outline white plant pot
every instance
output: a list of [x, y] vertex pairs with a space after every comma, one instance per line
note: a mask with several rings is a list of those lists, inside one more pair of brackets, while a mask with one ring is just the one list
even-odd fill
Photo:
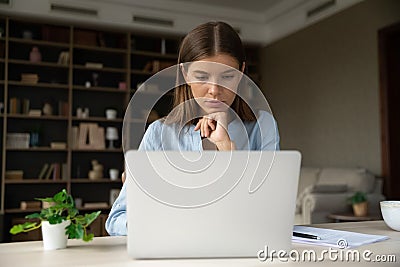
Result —
[[43, 241], [44, 250], [51, 250], [62, 249], [66, 248], [67, 244], [68, 237], [65, 233], [66, 231], [65, 227], [66, 228], [71, 222], [68, 220], [58, 224], [51, 224], [47, 221], [42, 221], [42, 226], [41, 224]]

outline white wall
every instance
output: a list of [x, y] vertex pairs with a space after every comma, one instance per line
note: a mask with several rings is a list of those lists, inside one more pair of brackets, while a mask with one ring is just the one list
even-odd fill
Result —
[[378, 47], [377, 30], [400, 20], [400, 0], [367, 0], [301, 31], [291, 35], [264, 48], [262, 58], [263, 89], [269, 100], [280, 130], [282, 149], [299, 149], [303, 155], [303, 166], [328, 166], [351, 167], [360, 166], [365, 167], [377, 174], [381, 174], [380, 119], [379, 106], [379, 88]]

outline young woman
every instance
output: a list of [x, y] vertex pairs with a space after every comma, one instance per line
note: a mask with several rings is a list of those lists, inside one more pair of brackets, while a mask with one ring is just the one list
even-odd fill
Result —
[[[266, 111], [252, 109], [240, 95], [238, 91], [241, 87], [242, 77], [246, 67], [244, 49], [240, 37], [230, 25], [222, 22], [210, 22], [198, 26], [186, 35], [181, 44], [178, 59], [178, 64], [181, 75], [185, 82], [175, 88], [174, 93], [174, 109], [167, 117], [153, 122], [148, 128], [139, 147], [139, 150], [180, 150], [199, 151], [204, 149], [229, 150], [279, 150], [279, 136], [275, 121], [270, 113]], [[106, 223], [106, 229], [110, 235], [126, 235], [127, 231], [125, 191], [125, 184], [113, 206]]]

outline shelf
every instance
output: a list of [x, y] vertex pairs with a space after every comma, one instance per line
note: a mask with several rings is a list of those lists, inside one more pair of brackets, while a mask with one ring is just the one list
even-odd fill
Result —
[[60, 149], [48, 147], [32, 147], [28, 148], [6, 148], [7, 151], [27, 152], [67, 152], [68, 150], [67, 148], [63, 149]]
[[121, 148], [115, 148], [113, 149], [72, 149], [72, 152], [81, 152], [94, 153], [92, 152], [99, 153], [122, 153], [123, 151], [123, 149]]
[[136, 119], [135, 118], [133, 119], [128, 119], [127, 122], [130, 123], [147, 123], [147, 120], [143, 119], [138, 119], [140, 118]]
[[[140, 91], [132, 89], [130, 91], [131, 94], [136, 94], [137, 92], [137, 94], [153, 96], [160, 96], [161, 93], [162, 95], [162, 92], [158, 92], [144, 91]], [[164, 93], [164, 95], [169, 96], [173, 96], [173, 90], [171, 90], [166, 93]]]
[[19, 208], [16, 208], [12, 209], [5, 209], [5, 213], [14, 213], [12, 214], [19, 213], [29, 213], [40, 212], [40, 209], [26, 209], [24, 210]]
[[126, 73], [127, 71], [126, 69], [116, 68], [105, 67], [99, 68], [91, 67], [87, 67], [84, 65], [74, 65], [74, 69], [83, 70], [95, 71], [102, 72], [107, 72], [122, 73]]
[[122, 118], [112, 119], [108, 119], [104, 117], [93, 117], [83, 118], [73, 117], [72, 120], [75, 121], [88, 121], [99, 122], [103, 122], [118, 123], [123, 122], [123, 120]]
[[4, 58], [0, 58], [0, 62], [4, 63], [5, 61], [5, 59]]
[[7, 118], [14, 119], [26, 119], [45, 120], [54, 120], [67, 121], [68, 119], [68, 117], [66, 116], [50, 115], [32, 116], [27, 115], [23, 114], [7, 114]]
[[95, 51], [103, 52], [116, 53], [121, 53], [123, 54], [128, 53], [126, 49], [116, 48], [102, 47], [94, 46], [80, 45], [74, 44], [73, 47], [75, 49], [81, 49]]
[[113, 180], [107, 178], [99, 179], [92, 180], [87, 178], [73, 178], [72, 180], [71, 178], [71, 183], [119, 183], [117, 184], [122, 183], [122, 181], [121, 179]]
[[11, 37], [7, 40], [9, 40], [9, 42], [13, 42], [25, 44], [36, 45], [53, 46], [58, 47], [69, 48], [69, 43], [64, 43], [45, 41], [39, 40], [27, 39]]
[[172, 59], [176, 60], [178, 57], [178, 55], [176, 54], [164, 54], [156, 52], [147, 51], [141, 50], [135, 50], [131, 52], [132, 55], [143, 56], [152, 57], [168, 59]]
[[127, 90], [126, 89], [124, 90], [118, 89], [116, 86], [115, 88], [109, 87], [92, 87], [86, 88], [88, 87], [78, 85], [74, 85], [73, 88], [75, 90], [87, 91], [100, 92], [104, 92], [117, 93], [126, 94]]
[[29, 83], [18, 81], [8, 81], [8, 85], [19, 86], [35, 87], [42, 88], [61, 89], [69, 89], [69, 86], [66, 84], [46, 83], [39, 83], [41, 82], [35, 83]]
[[5, 184], [61, 184], [69, 182], [65, 180], [46, 180], [32, 179], [14, 180], [9, 180], [5, 179]]
[[35, 66], [44, 67], [48, 67], [65, 68], [67, 71], [69, 66], [67, 65], [60, 64], [53, 62], [32, 62], [28, 60], [13, 59], [9, 59], [8, 62], [10, 63], [24, 65]]
[[132, 71], [131, 69], [131, 74], [142, 75], [146, 76], [150, 76], [156, 73], [154, 72], [139, 70], [137, 70], [133, 69]]

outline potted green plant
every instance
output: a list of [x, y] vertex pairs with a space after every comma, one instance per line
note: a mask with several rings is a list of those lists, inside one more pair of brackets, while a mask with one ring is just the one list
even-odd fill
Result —
[[14, 225], [10, 230], [10, 234], [16, 234], [31, 231], [42, 227], [42, 232], [44, 249], [47, 250], [66, 248], [68, 238], [75, 239], [81, 239], [88, 242], [92, 240], [94, 236], [92, 233], [87, 233], [87, 227], [99, 216], [100, 211], [89, 213], [91, 214], [80, 215], [78, 210], [76, 209], [73, 197], [64, 189], [52, 197], [42, 198], [35, 198], [43, 202], [43, 206], [40, 213], [34, 213], [26, 216], [27, 219], [39, 219], [40, 222], [35, 222], [29, 221], [22, 224]]
[[360, 191], [356, 191], [348, 200], [350, 204], [351, 204], [353, 209], [354, 215], [359, 217], [366, 216], [368, 211], [368, 206], [367, 197], [365, 193]]

